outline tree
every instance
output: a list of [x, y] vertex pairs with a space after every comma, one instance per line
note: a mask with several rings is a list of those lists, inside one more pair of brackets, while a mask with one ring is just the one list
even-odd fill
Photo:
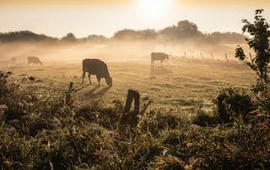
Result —
[[64, 37], [62, 39], [63, 41], [72, 42], [76, 41], [77, 40], [74, 34], [73, 33], [69, 33]]
[[121, 30], [115, 33], [113, 37], [115, 39], [139, 39], [138, 33], [134, 30], [128, 29], [123, 29], [125, 30]]
[[262, 14], [264, 10], [263, 9], [259, 9], [255, 11], [254, 23], [249, 22], [247, 19], [245, 19], [241, 21], [245, 24], [244, 25], [242, 29], [243, 33], [247, 33], [249, 34], [247, 38], [245, 39], [247, 42], [250, 48], [255, 51], [255, 56], [250, 56], [250, 58], [249, 58], [245, 55], [244, 51], [240, 46], [236, 49], [235, 56], [245, 63], [247, 65], [253, 70], [256, 72], [258, 78], [257, 79], [257, 84], [253, 91], [257, 92], [262, 91], [266, 89], [269, 82], [269, 78], [268, 74], [270, 71], [269, 63], [270, 61], [270, 48], [269, 43], [270, 35], [270, 31], [269, 29], [270, 27], [268, 23], [262, 15]]
[[164, 36], [165, 38], [173, 40], [179, 40], [195, 38], [200, 38], [202, 34], [198, 29], [197, 25], [187, 20], [183, 20], [178, 22], [177, 25], [174, 25], [166, 28], [160, 31], [160, 34]]

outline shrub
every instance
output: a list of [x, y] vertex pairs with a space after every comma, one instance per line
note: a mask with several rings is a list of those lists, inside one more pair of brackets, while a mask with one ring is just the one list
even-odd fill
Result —
[[222, 90], [222, 91], [217, 97], [215, 101], [217, 108], [216, 115], [220, 123], [229, 123], [234, 122], [235, 118], [242, 117], [245, 122], [248, 121], [248, 113], [250, 113], [254, 108], [253, 101], [252, 103], [251, 97], [248, 93], [243, 90], [229, 88]]
[[197, 113], [197, 115], [193, 118], [192, 123], [193, 123], [200, 126], [214, 126], [218, 124], [218, 121], [216, 116], [210, 116], [209, 114], [202, 110], [198, 110]]
[[176, 157], [170, 156], [159, 156], [161, 157], [157, 157], [153, 163], [152, 163], [150, 168], [148, 169], [153, 170], [184, 170], [185, 168], [184, 169], [185, 164]]

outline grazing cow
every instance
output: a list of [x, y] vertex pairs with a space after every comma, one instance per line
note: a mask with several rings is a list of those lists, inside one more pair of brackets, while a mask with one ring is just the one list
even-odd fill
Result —
[[112, 87], [112, 78], [110, 76], [107, 65], [102, 61], [98, 59], [84, 59], [82, 63], [83, 68], [82, 83], [84, 83], [84, 78], [87, 71], [88, 73], [89, 82], [91, 85], [91, 75], [96, 75], [98, 81], [98, 85], [100, 86], [100, 82], [101, 78], [105, 78], [106, 82], [108, 86]]
[[43, 64], [39, 58], [35, 56], [30, 56], [26, 59], [28, 59], [28, 64], [32, 64], [30, 63], [34, 64], [38, 64], [43, 65]]
[[163, 62], [163, 61], [167, 59], [168, 60], [169, 59], [169, 55], [164, 53], [159, 52], [155, 53], [157, 52], [153, 52], [152, 54], [151, 52], [151, 62], [153, 66], [155, 61], [160, 61], [161, 63], [161, 67]]

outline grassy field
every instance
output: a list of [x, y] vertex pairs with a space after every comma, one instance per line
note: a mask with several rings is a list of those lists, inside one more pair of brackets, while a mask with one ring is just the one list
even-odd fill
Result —
[[[83, 103], [93, 99], [101, 99], [108, 105], [112, 104], [114, 100], [120, 100], [124, 102], [127, 94], [127, 89], [135, 89], [140, 93], [142, 98], [147, 98], [153, 101], [150, 108], [159, 110], [163, 112], [187, 113], [185, 112], [194, 113], [194, 108], [210, 109], [213, 105], [212, 101], [216, 96], [220, 90], [226, 87], [239, 87], [243, 88], [250, 87], [255, 75], [246, 67], [242, 65], [234, 63], [218, 62], [189, 62], [181, 61], [166, 63], [162, 69], [158, 63], [156, 63], [155, 70], [151, 75], [150, 68], [150, 63], [136, 62], [113, 62], [107, 63], [113, 80], [113, 88], [108, 88], [103, 78], [101, 87], [97, 87], [97, 81], [95, 76], [92, 76], [93, 85], [86, 86], [81, 84], [82, 65], [78, 63], [72, 64], [62, 64], [58, 63], [42, 66], [29, 66], [25, 65], [17, 66], [10, 66], [5, 68], [6, 71], [12, 71], [16, 79], [20, 80], [24, 77], [34, 76], [34, 77], [43, 81], [36, 85], [39, 86], [50, 86], [65, 92], [70, 82], [74, 82], [76, 88], [86, 87], [77, 92], [74, 97]], [[85, 84], [88, 84], [87, 76]]]
[[[109, 69], [113, 78], [113, 88], [108, 88], [103, 79], [101, 88], [97, 86], [97, 82], [93, 76], [93, 85], [80, 85], [82, 71], [81, 64], [77, 63], [62, 64], [58, 63], [47, 64], [41, 66], [13, 65], [2, 67], [4, 72], [9, 70], [14, 74], [0, 73], [0, 119], [3, 123], [0, 128], [0, 169], [126, 169], [154, 169], [158, 170], [189, 169], [267, 169], [269, 165], [269, 119], [263, 110], [255, 109], [256, 105], [249, 92], [250, 87], [255, 77], [248, 68], [240, 64], [223, 62], [197, 61], [188, 62], [183, 60], [173, 63], [164, 64], [164, 68], [156, 67], [154, 72], [150, 73], [150, 63], [136, 62], [108, 62]], [[152, 101], [151, 105], [137, 117], [130, 113], [126, 120], [123, 114], [123, 107], [127, 93], [130, 88], [137, 90], [142, 95], [141, 110], [144, 110], [146, 102]], [[69, 82], [74, 82], [76, 93], [68, 92]], [[244, 88], [246, 92], [234, 90], [221, 90], [229, 87]], [[253, 113], [263, 113], [258, 117], [253, 118]], [[246, 120], [247, 113], [252, 112], [250, 119]], [[215, 105], [212, 100], [219, 101]]]

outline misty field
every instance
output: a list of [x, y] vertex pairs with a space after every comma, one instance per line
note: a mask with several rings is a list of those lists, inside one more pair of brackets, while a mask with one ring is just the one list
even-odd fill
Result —
[[[76, 38], [72, 32], [60, 39], [27, 31], [0, 33], [0, 169], [52, 169], [131, 170], [198, 170], [211, 169], [215, 170], [240, 169], [270, 169], [270, 66], [270, 25], [262, 15], [264, 9], [257, 9], [255, 13], [254, 22], [243, 19], [243, 34], [214, 32], [206, 33], [199, 31], [197, 25], [186, 20], [160, 30], [134, 30], [126, 29], [118, 31], [110, 38], [93, 34], [83, 38]], [[91, 66], [98, 76], [106, 76], [107, 84], [103, 78], [99, 87], [96, 78], [92, 75], [92, 85], [88, 84], [88, 78], [82, 85], [82, 60], [89, 57], [100, 59], [106, 63], [95, 60], [84, 62], [84, 71], [94, 71], [86, 67]], [[154, 60], [165, 60], [162, 67], [158, 61], [152, 65]], [[134, 98], [134, 110], [130, 107]], [[109, 68], [110, 76], [107, 70], [106, 64]]]
[[[239, 63], [230, 63], [222, 61], [190, 61], [181, 60], [165, 63], [162, 69], [157, 62], [154, 73], [150, 71], [150, 63], [144, 62], [108, 62], [109, 69], [113, 80], [113, 88], [108, 88], [103, 79], [101, 87], [98, 87], [94, 76], [92, 76], [93, 85], [81, 84], [82, 67], [80, 63], [69, 64], [57, 63], [40, 66], [18, 65], [6, 65], [3, 71], [11, 71], [11, 74], [2, 72], [0, 76], [0, 120], [4, 121], [0, 128], [0, 167], [4, 169], [114, 169], [155, 169], [159, 170], [168, 169], [232, 169], [237, 168], [241, 165], [242, 169], [265, 168], [269, 165], [269, 155], [267, 151], [269, 147], [268, 117], [250, 118], [250, 124], [246, 124], [245, 113], [254, 107], [248, 94], [240, 89], [248, 90], [255, 76], [247, 67]], [[136, 89], [141, 95], [141, 113], [137, 116], [123, 121], [123, 109], [128, 89]], [[69, 82], [74, 82], [74, 91], [69, 90]], [[235, 112], [241, 114], [234, 117]], [[223, 90], [226, 88], [232, 88], [232, 90]]]
[[210, 61], [189, 61], [182, 60], [177, 62], [172, 61], [165, 63], [162, 68], [159, 62], [155, 63], [155, 70], [151, 75], [150, 62], [113, 62], [107, 63], [113, 80], [113, 88], [108, 88], [103, 78], [101, 87], [97, 87], [97, 81], [95, 76], [91, 76], [93, 84], [89, 86], [87, 75], [83, 86], [81, 85], [82, 67], [81, 63], [67, 64], [58, 63], [44, 66], [30, 66], [26, 65], [16, 66], [9, 66], [6, 70], [13, 72], [13, 77], [18, 80], [22, 80], [25, 77], [33, 76], [41, 81], [35, 84], [37, 86], [47, 86], [62, 91], [66, 91], [70, 82], [74, 82], [75, 88], [82, 88], [74, 97], [82, 102], [99, 99], [109, 105], [115, 100], [125, 101], [128, 89], [134, 89], [141, 93], [142, 98], [146, 98], [152, 100], [151, 109], [156, 109], [163, 112], [184, 113], [190, 113], [194, 112], [194, 107], [200, 108], [208, 110], [214, 105], [212, 101], [221, 90], [226, 87], [241, 88], [248, 88], [256, 76], [246, 67], [238, 63], [228, 63], [224, 61], [220, 62]]

